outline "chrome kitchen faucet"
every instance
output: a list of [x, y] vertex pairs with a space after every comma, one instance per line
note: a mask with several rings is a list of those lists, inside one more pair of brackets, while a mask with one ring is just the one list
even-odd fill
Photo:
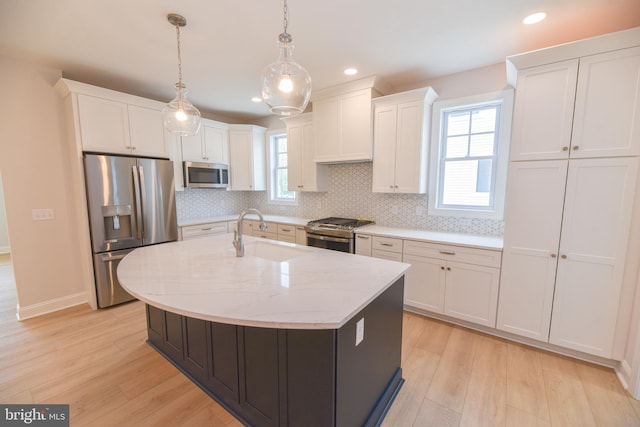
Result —
[[236, 250], [236, 257], [244, 257], [244, 244], [242, 239], [243, 231], [243, 221], [244, 217], [248, 214], [253, 213], [258, 215], [260, 220], [260, 227], [259, 225], [261, 231], [266, 231], [267, 227], [262, 214], [260, 211], [254, 208], [250, 208], [243, 211], [239, 216], [236, 229], [234, 232], [234, 237], [233, 244]]

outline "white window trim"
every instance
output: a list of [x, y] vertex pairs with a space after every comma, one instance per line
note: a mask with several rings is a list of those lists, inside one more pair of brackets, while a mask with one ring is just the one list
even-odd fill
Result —
[[274, 163], [274, 151], [273, 146], [275, 137], [287, 133], [285, 129], [279, 129], [275, 130], [270, 130], [266, 132], [267, 148], [267, 172], [268, 170], [267, 182], [268, 204], [286, 206], [298, 206], [298, 192], [293, 192], [296, 194], [294, 200], [286, 200], [274, 198]]
[[[492, 219], [502, 220], [504, 213], [506, 186], [508, 167], [508, 162], [514, 95], [513, 88], [500, 91], [460, 98], [438, 101], [433, 104], [433, 112], [430, 150], [429, 179], [428, 215]], [[457, 107], [465, 107], [483, 104], [502, 100], [501, 114], [499, 119], [498, 152], [494, 200], [494, 205], [492, 209], [437, 208], [437, 204], [439, 187], [438, 182], [440, 174], [440, 158], [442, 127], [442, 111]]]

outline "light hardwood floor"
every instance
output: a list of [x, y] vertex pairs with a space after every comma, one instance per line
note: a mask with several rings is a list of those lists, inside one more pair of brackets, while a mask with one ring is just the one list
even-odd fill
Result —
[[[83, 305], [18, 323], [15, 316], [16, 299], [8, 256], [0, 256], [0, 403], [69, 403], [71, 413], [71, 425], [75, 427], [88, 426], [238, 426], [242, 425], [145, 343], [146, 327], [143, 303], [135, 302], [104, 310], [93, 311]], [[623, 390], [612, 370], [563, 357], [412, 314], [406, 312], [404, 320], [402, 365], [406, 381], [382, 426], [512, 426], [516, 427], [539, 426], [580, 427], [587, 426], [640, 426], [640, 405]]]

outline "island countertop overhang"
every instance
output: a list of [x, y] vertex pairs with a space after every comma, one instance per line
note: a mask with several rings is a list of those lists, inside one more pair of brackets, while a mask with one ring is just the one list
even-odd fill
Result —
[[119, 281], [126, 290], [143, 302], [171, 312], [204, 320], [246, 326], [286, 329], [338, 329], [389, 287], [410, 268], [409, 264], [245, 236], [246, 256], [238, 258], [231, 243], [232, 235], [228, 234], [138, 248], [122, 259], [117, 271]]

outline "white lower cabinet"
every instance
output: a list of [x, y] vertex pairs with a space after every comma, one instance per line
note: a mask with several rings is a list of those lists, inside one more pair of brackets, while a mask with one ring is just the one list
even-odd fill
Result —
[[206, 223], [188, 226], [183, 226], [179, 228], [179, 240], [185, 240], [217, 234], [224, 234], [228, 232], [228, 227], [226, 221], [222, 222]]
[[305, 226], [296, 226], [295, 229], [295, 243], [299, 245], [307, 245], [307, 240], [306, 231], [304, 227]]
[[277, 229], [277, 240], [292, 243], [296, 243], [296, 230], [295, 226], [286, 224], [278, 224]]
[[612, 358], [617, 324], [638, 170], [638, 158], [604, 158], [531, 162], [515, 162], [511, 165], [505, 222], [504, 255], [497, 328], [512, 333], [536, 339], [605, 358]]
[[405, 305], [420, 309], [434, 312], [489, 327], [495, 327], [500, 274], [501, 252], [496, 250], [473, 248], [404, 240], [403, 261], [412, 265], [405, 278]]
[[372, 255], [372, 236], [360, 234], [356, 234], [355, 239], [355, 253], [359, 255], [370, 256]]

